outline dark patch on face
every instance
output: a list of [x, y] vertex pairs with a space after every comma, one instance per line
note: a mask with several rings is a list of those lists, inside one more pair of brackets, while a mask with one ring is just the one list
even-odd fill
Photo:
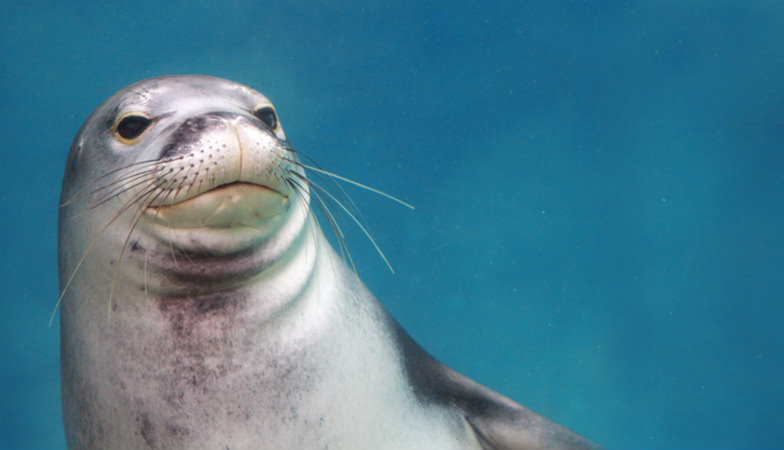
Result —
[[157, 443], [154, 435], [155, 433], [154, 424], [150, 421], [148, 413], [143, 413], [136, 417], [136, 421], [139, 426], [140, 433], [145, 441], [148, 447], [153, 449], [157, 448]]
[[227, 126], [224, 120], [220, 116], [213, 114], [207, 114], [190, 118], [186, 120], [173, 132], [168, 141], [161, 150], [160, 159], [170, 159], [180, 155], [191, 152], [191, 146], [199, 141], [205, 131]]
[[140, 252], [138, 251], [144, 252], [144, 247], [140, 244], [138, 240], [133, 240], [130, 244], [130, 248], [132, 252]]
[[161, 148], [160, 159], [170, 159], [191, 152], [191, 147], [199, 141], [205, 132], [216, 129], [228, 126], [226, 123], [240, 117], [253, 123], [259, 128], [277, 140], [278, 139], [274, 132], [265, 124], [256, 117], [249, 117], [244, 115], [221, 111], [216, 111], [189, 118], [182, 123], [173, 131], [166, 144]]

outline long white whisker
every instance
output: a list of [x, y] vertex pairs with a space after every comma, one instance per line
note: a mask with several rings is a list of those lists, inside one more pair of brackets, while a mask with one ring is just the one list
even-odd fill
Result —
[[[343, 186], [334, 178], [329, 177], [316, 172], [311, 174], [321, 177], [326, 180], [339, 191], [341, 198], [345, 200], [356, 215], [364, 220], [360, 209], [353, 200], [343, 188]], [[296, 166], [302, 168], [303, 173], [297, 175], [304, 175], [306, 168], [299, 160], [294, 160], [284, 157], [283, 158]], [[300, 157], [306, 158], [313, 165], [322, 170], [324, 170], [316, 161], [304, 154], [300, 154]], [[303, 177], [299, 177], [307, 182], [310, 182], [309, 178]]]
[[[165, 189], [166, 194], [160, 201], [161, 204], [165, 203], [166, 201], [174, 191], [170, 188], [177, 182], [171, 179]], [[171, 239], [168, 242], [168, 246], [173, 260], [175, 263], [175, 265], [179, 265], [179, 263]], [[159, 218], [159, 212], [160, 211], [156, 210], [156, 218]]]
[[[102, 190], [105, 186], [96, 189], [89, 192], [85, 193], [87, 189], [104, 179], [119, 172], [133, 168], [136, 169], [140, 168], [144, 169], [144, 166], [154, 166], [159, 163], [163, 164], [169, 161], [162, 162], [155, 160], [146, 160], [127, 165], [110, 171], [101, 176], [96, 178], [88, 183], [71, 197], [60, 205], [62, 207], [66, 206], [86, 196]], [[121, 180], [116, 180], [106, 185], [107, 186], [111, 185]]]
[[162, 193], [156, 187], [150, 189], [146, 192], [136, 197], [133, 203], [136, 203], [138, 207], [134, 215], [131, 226], [127, 234], [116, 263], [112, 279], [110, 285], [110, 291], [108, 299], [107, 312], [107, 321], [111, 320], [112, 303], [113, 295], [116, 284], [116, 280], [124, 254], [133, 233], [147, 206], [158, 196]]
[[315, 172], [334, 178], [353, 185], [367, 190], [376, 194], [382, 196], [413, 210], [416, 208], [408, 203], [382, 191], [344, 177], [314, 166], [290, 160], [290, 162], [297, 164], [306, 169]]
[[363, 224], [356, 218], [354, 214], [329, 192], [311, 180], [308, 180], [309, 185], [314, 187], [326, 195], [340, 207], [355, 223], [363, 232], [369, 240], [384, 261], [387, 266], [393, 274], [395, 273], [393, 268], [388, 260], [377, 244], [372, 236]]
[[[82, 255], [72, 271], [61, 292], [49, 320], [49, 326], [51, 326], [57, 311], [63, 299], [81, 266], [94, 245], [107, 229], [133, 205], [133, 204], [141, 198], [137, 196], [125, 204], [119, 211], [97, 234], [90, 242], [85, 249]], [[159, 188], [157, 186], [152, 188], [153, 190]]]
[[[358, 280], [358, 274], [357, 269], [345, 240], [344, 235], [338, 221], [337, 221], [328, 205], [320, 195], [315, 191], [310, 191], [316, 201], [316, 205], [319, 209], [326, 217], [338, 241], [338, 247], [341, 253], [341, 257], [349, 262], [355, 275]], [[290, 185], [294, 184], [295, 191], [298, 189], [304, 189], [297, 179], [292, 178], [288, 178], [287, 181]], [[299, 174], [296, 174], [302, 181], [311, 182]]]
[[132, 190], [139, 186], [142, 186], [151, 182], [156, 182], [155, 177], [151, 176], [153, 174], [157, 172], [157, 170], [146, 173], [135, 174], [121, 181], [126, 182], [130, 181], [133, 183], [129, 185], [114, 185], [109, 191], [104, 193], [89, 206], [92, 209], [96, 208], [125, 192]]

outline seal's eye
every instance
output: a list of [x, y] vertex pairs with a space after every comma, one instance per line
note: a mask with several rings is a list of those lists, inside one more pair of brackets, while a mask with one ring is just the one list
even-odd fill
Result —
[[254, 116], [255, 116], [266, 125], [273, 131], [277, 131], [278, 123], [275, 111], [272, 107], [267, 106], [258, 109], [254, 112]]
[[117, 126], [116, 133], [122, 138], [126, 140], [132, 140], [140, 136], [152, 122], [152, 120], [144, 116], [132, 115], [122, 119]]

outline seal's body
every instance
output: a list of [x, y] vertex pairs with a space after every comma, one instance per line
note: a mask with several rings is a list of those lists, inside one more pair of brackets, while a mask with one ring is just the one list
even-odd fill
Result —
[[368, 449], [591, 448], [592, 443], [458, 374], [431, 358], [402, 330], [329, 245], [309, 208], [313, 189], [295, 152], [291, 150], [270, 102], [258, 92], [228, 81], [209, 77], [187, 76], [149, 79], [119, 92], [96, 110], [80, 131], [69, 155], [63, 187], [59, 235], [61, 307], [63, 411], [69, 448], [80, 449]]

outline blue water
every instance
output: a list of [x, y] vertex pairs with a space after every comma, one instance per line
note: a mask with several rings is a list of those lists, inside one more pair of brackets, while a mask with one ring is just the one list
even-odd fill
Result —
[[56, 219], [63, 166], [72, 138], [91, 111], [118, 88], [153, 75], [193, 73], [217, 75], [250, 85], [274, 100], [292, 145], [331, 170], [399, 196], [417, 206], [413, 212], [364, 192], [350, 191], [396, 271], [393, 276], [357, 229], [346, 237], [362, 278], [414, 337], [436, 357], [469, 376], [611, 448], [774, 448], [784, 443], [784, 306], [784, 3], [775, 1], [539, 2], [239, 2], [73, 2], [8, 2], [0, 19], [0, 218], [2, 309], [0, 316], [0, 448], [64, 448], [59, 401], [58, 326], [46, 327], [57, 298]]

